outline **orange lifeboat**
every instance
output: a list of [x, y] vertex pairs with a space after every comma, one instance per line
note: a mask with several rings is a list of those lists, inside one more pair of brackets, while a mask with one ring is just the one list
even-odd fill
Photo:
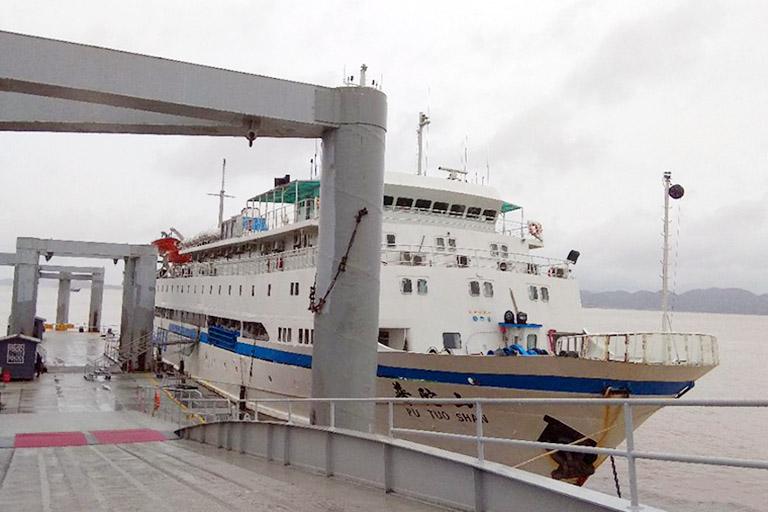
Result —
[[152, 244], [158, 247], [159, 255], [162, 257], [166, 257], [170, 263], [177, 264], [182, 264], [191, 261], [190, 256], [180, 254], [180, 240], [173, 237], [165, 237], [153, 241]]

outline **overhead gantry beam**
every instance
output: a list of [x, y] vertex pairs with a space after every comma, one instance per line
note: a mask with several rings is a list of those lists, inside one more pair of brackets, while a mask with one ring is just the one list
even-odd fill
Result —
[[[323, 138], [322, 194], [317, 282], [318, 297], [334, 286], [323, 309], [314, 316], [315, 336], [312, 365], [312, 397], [371, 397], [375, 395], [379, 314], [380, 243], [382, 226], [382, 203], [387, 104], [385, 95], [379, 90], [362, 85], [330, 88], [7, 32], [0, 32], [0, 130], [243, 136], [252, 142], [255, 137]], [[349, 401], [336, 407], [337, 427], [369, 431], [373, 425], [373, 407]], [[124, 303], [132, 301], [133, 279], [145, 274], [136, 268], [137, 257], [126, 260]], [[328, 408], [315, 408], [312, 420], [328, 424]], [[48, 247], [53, 254], [65, 255], [66, 243]], [[38, 265], [26, 256], [21, 266]], [[343, 265], [347, 269], [335, 280], [336, 269]], [[346, 253], [354, 232], [354, 247]]]
[[5, 91], [0, 102], [0, 130], [17, 131], [38, 131], [246, 136], [252, 129], [257, 136], [278, 137], [319, 138], [325, 129], [338, 127], [337, 118], [336, 90], [330, 88], [90, 46], [0, 31], [0, 91]]

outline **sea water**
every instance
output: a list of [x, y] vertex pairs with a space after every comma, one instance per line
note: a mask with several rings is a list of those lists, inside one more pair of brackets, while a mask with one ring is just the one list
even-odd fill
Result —
[[[658, 412], [635, 432], [636, 447], [640, 450], [683, 454], [768, 460], [768, 410], [724, 408], [667, 408]], [[727, 468], [688, 464], [638, 460], [639, 502], [671, 511], [751, 512], [768, 510], [768, 471]], [[720, 365], [700, 380], [685, 398], [754, 399], [768, 399], [768, 316], [735, 315], [692, 313], [674, 313], [672, 320], [674, 330], [713, 334], [719, 339]], [[584, 309], [585, 328], [590, 332], [659, 331], [661, 324], [660, 312], [620, 310]], [[120, 289], [104, 289], [103, 326], [118, 326], [120, 320], [122, 293]], [[90, 291], [85, 287], [79, 292], [70, 294], [70, 323], [83, 326], [87, 321]], [[605, 462], [588, 482], [586, 487], [612, 494], [616, 493], [610, 462]], [[38, 294], [38, 314], [52, 323], [55, 319], [57, 288], [41, 287]], [[11, 299], [11, 286], [0, 286], [0, 333], [6, 331]], [[620, 487], [624, 497], [628, 497], [629, 484], [625, 459], [616, 458]]]
[[[635, 432], [635, 445], [638, 450], [718, 457], [748, 458], [768, 461], [768, 410], [725, 408], [671, 408], [659, 411]], [[666, 462], [639, 460], [637, 464], [640, 502], [671, 511], [768, 511], [768, 470], [751, 470]], [[699, 380], [693, 390], [685, 395], [685, 399], [755, 399], [768, 400], [768, 316], [697, 313], [674, 313], [672, 320], [673, 331], [712, 333], [718, 338], [720, 365]], [[661, 327], [660, 312], [620, 310], [584, 309], [585, 328], [591, 333], [630, 331], [659, 331]], [[601, 466], [585, 486], [608, 493], [616, 493], [610, 461]], [[628, 497], [629, 484], [625, 459], [615, 458], [623, 497]]]

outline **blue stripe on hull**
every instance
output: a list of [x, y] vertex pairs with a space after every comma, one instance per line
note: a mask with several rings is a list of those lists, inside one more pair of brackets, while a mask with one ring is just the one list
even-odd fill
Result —
[[[693, 387], [694, 381], [636, 381], [575, 377], [530, 375], [453, 372], [387, 366], [379, 365], [377, 371], [377, 377], [410, 380], [418, 380], [452, 384], [468, 385], [471, 378], [478, 386], [550, 392], [557, 392], [602, 395], [608, 387], [617, 390], [628, 390], [632, 395], [673, 396], [686, 388]], [[256, 359], [310, 369], [312, 356], [237, 342], [233, 350], [218, 346], [218, 348]], [[216, 346], [207, 336], [201, 336], [201, 342]]]

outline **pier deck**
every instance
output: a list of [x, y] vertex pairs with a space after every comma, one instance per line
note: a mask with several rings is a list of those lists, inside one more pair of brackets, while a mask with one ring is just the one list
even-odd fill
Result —
[[102, 510], [158, 511], [169, 510], [199, 511], [268, 510], [337, 511], [366, 510], [409, 511], [424, 512], [443, 509], [350, 483], [190, 441], [177, 440], [173, 432], [178, 426], [135, 410], [136, 386], [150, 384], [151, 374], [117, 374], [109, 381], [86, 381], [81, 374], [87, 357], [96, 356], [103, 348], [103, 341], [96, 335], [84, 333], [46, 333], [44, 346], [47, 350], [49, 372], [34, 381], [8, 383], [2, 393], [0, 416], [0, 510], [59, 512]]

